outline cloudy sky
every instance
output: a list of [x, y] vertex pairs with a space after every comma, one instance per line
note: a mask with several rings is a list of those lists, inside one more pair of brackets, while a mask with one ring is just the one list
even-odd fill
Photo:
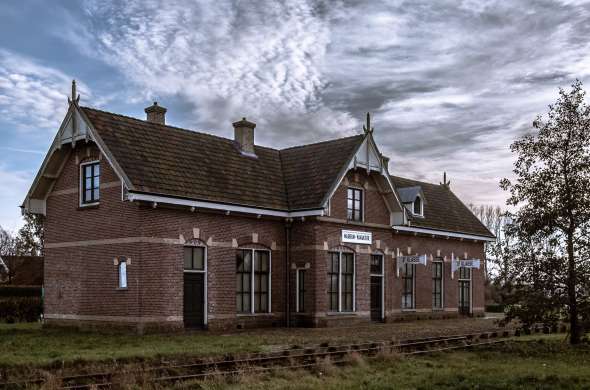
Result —
[[383, 1], [313, 1], [265, 2], [205, 0], [199, 2], [143, 0], [123, 1], [54, 1], [49, 8], [44, 0], [4, 3], [0, 9], [0, 225], [13, 231], [21, 224], [18, 209], [67, 108], [66, 98], [73, 78], [78, 80], [82, 104], [142, 118], [144, 108], [155, 99], [168, 109], [167, 122], [231, 138], [231, 122], [244, 116], [257, 123], [256, 142], [267, 146], [282, 147], [360, 133], [365, 112], [372, 112], [376, 138], [383, 152], [391, 157], [390, 171], [396, 174], [438, 183], [446, 169], [453, 188], [465, 202], [503, 205], [505, 197], [497, 182], [510, 174], [512, 159], [508, 147], [512, 140], [530, 129], [531, 121], [556, 99], [558, 86], [567, 87], [576, 77], [587, 83], [590, 73], [590, 4], [576, 1]]

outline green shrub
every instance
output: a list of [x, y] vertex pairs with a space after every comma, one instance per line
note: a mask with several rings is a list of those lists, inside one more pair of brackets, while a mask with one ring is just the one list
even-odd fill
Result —
[[42, 312], [42, 301], [40, 297], [0, 297], [0, 321], [4, 321], [8, 323], [21, 322], [34, 322], [38, 320]]
[[505, 307], [505, 305], [501, 304], [490, 304], [485, 306], [485, 310], [486, 312], [495, 313], [504, 313]]
[[42, 290], [40, 286], [17, 286], [3, 285], [5, 286], [0, 285], [0, 298], [5, 297], [41, 297], [42, 293]]

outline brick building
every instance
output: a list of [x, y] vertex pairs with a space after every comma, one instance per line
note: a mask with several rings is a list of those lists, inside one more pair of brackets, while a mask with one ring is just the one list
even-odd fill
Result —
[[[450, 190], [448, 183], [430, 184], [390, 175], [388, 159], [380, 153], [368, 122], [361, 135], [279, 150], [254, 144], [255, 124], [244, 119], [234, 123], [234, 140], [165, 125], [165, 109], [155, 104], [146, 109], [147, 121], [79, 106], [77, 99], [72, 99], [69, 109], [22, 207], [30, 212], [46, 214], [45, 239], [45, 318], [48, 324], [123, 325], [139, 329], [205, 327], [213, 329], [258, 326], [325, 326], [406, 318], [482, 314], [484, 307], [484, 243], [494, 237]], [[257, 134], [264, 139], [264, 128]]]

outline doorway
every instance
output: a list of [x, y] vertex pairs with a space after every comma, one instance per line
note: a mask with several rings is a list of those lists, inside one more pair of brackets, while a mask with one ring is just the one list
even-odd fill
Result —
[[383, 303], [384, 299], [383, 272], [383, 255], [379, 254], [372, 254], [370, 262], [370, 297], [371, 321], [382, 322], [384, 318], [384, 307]]
[[458, 287], [459, 288], [458, 295], [459, 299], [458, 306], [459, 313], [462, 315], [471, 315], [471, 268], [461, 267], [459, 268]]
[[184, 324], [186, 328], [204, 328], [206, 324], [206, 247], [194, 246], [196, 247], [184, 247], [184, 285], [183, 312]]

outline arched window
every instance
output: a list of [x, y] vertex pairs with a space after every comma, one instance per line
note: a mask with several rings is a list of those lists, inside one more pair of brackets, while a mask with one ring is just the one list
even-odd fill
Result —
[[418, 215], [422, 215], [422, 202], [420, 197], [418, 196], [417, 196], [414, 201], [413, 206], [413, 214]]

